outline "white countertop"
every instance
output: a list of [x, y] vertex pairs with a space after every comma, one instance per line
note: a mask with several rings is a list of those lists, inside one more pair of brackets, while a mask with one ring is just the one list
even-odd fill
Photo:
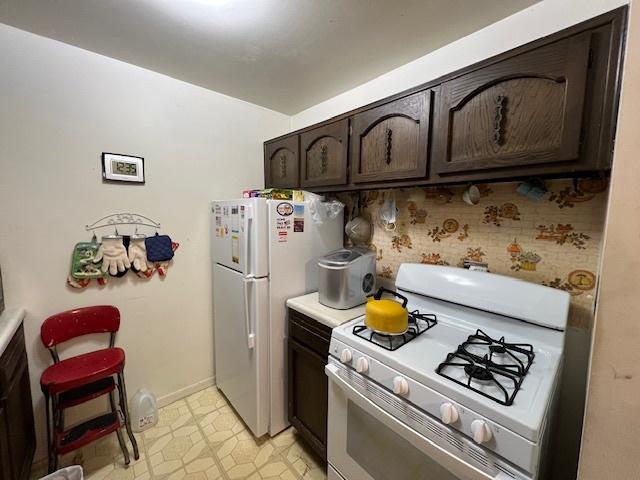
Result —
[[303, 296], [292, 298], [287, 300], [286, 305], [291, 308], [312, 318], [330, 328], [334, 328], [346, 322], [365, 314], [365, 304], [346, 310], [341, 310], [328, 307], [320, 303], [318, 297], [318, 292], [314, 292]]
[[0, 355], [2, 355], [16, 332], [24, 320], [26, 313], [23, 308], [7, 308], [0, 315]]

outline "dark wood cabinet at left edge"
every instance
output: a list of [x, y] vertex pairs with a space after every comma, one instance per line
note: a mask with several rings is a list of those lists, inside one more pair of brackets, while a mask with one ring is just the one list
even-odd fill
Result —
[[31, 466], [35, 449], [35, 435], [31, 393], [24, 334], [22, 325], [15, 334], [0, 358], [0, 479], [5, 480], [25, 480], [29, 478]]
[[331, 334], [331, 329], [308, 317], [292, 309], [288, 309], [289, 326], [288, 347], [288, 417], [290, 422], [313, 450], [326, 462], [327, 450], [328, 379], [325, 374], [324, 368], [328, 360], [329, 349]]
[[266, 187], [297, 188], [322, 192], [524, 178], [530, 176], [553, 177], [601, 173], [611, 168], [627, 7], [622, 7], [605, 14], [414, 88], [265, 143], [265, 183]]

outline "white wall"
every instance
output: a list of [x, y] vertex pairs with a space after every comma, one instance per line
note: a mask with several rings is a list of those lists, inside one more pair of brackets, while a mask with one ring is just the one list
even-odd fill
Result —
[[[239, 195], [241, 188], [263, 186], [262, 141], [288, 131], [290, 117], [99, 55], [0, 24], [0, 237], [0, 256], [7, 304], [24, 306], [28, 312], [25, 326], [37, 426], [44, 426], [39, 376], [50, 360], [38, 337], [41, 323], [48, 315], [73, 307], [96, 304], [116, 304], [122, 311], [122, 324], [117, 343], [127, 350], [126, 372], [130, 395], [143, 384], [165, 399], [213, 381], [213, 335], [208, 230], [208, 200]], [[140, 281], [131, 274], [121, 280], [112, 279], [107, 287], [75, 291], [65, 286], [73, 244], [90, 239], [83, 227], [104, 215], [121, 211], [139, 212], [157, 220], [180, 246], [165, 280]], [[105, 151], [145, 156], [147, 184], [142, 186], [101, 183], [100, 153]]]
[[541, 2], [413, 61], [359, 86], [309, 108], [293, 116], [291, 126], [292, 130], [296, 130], [421, 84], [552, 33], [623, 5], [628, 4], [629, 0], [542, 0]]
[[640, 234], [640, 198], [637, 193], [637, 185], [640, 180], [638, 165], [640, 111], [638, 107], [640, 100], [640, 3], [634, 2], [631, 8], [621, 95], [621, 102], [612, 174], [608, 219], [603, 245], [602, 271], [600, 280], [584, 433], [579, 475], [580, 480], [625, 479], [638, 478], [639, 454], [637, 437], [640, 430], [640, 417], [635, 412], [640, 411], [640, 350], [637, 345], [640, 340], [640, 323], [636, 320], [640, 314], [640, 303], [637, 298], [636, 273], [640, 267], [640, 260], [637, 251]]

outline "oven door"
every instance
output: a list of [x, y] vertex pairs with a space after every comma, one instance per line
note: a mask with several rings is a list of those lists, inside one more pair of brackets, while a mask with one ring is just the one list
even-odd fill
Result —
[[513, 480], [500, 472], [491, 476], [445, 450], [427, 438], [395, 418], [362, 395], [345, 381], [339, 374], [339, 367], [329, 364], [324, 368], [329, 379], [328, 432], [328, 462], [335, 471], [329, 476], [338, 479], [342, 476], [346, 480], [413, 480], [418, 479], [439, 480]]

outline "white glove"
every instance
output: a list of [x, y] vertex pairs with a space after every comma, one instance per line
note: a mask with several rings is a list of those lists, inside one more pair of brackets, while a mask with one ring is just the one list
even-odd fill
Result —
[[146, 272], [150, 265], [147, 262], [147, 257], [145, 241], [145, 237], [140, 238], [131, 238], [130, 243], [128, 249], [128, 259], [129, 261], [137, 271]]
[[115, 275], [119, 272], [123, 272], [131, 266], [131, 264], [127, 256], [127, 252], [123, 244], [122, 237], [118, 238], [104, 238], [93, 261], [96, 263], [102, 260], [102, 265], [101, 269], [104, 273], [108, 270], [111, 275]]

